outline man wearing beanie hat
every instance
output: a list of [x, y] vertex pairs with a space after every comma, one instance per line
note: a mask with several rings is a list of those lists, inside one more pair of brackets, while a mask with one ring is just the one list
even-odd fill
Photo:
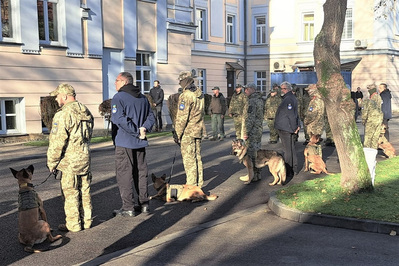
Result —
[[362, 112], [362, 123], [364, 126], [364, 139], [363, 146], [366, 147], [376, 149], [378, 148], [378, 141], [381, 130], [381, 125], [383, 121], [383, 114], [381, 108], [382, 101], [381, 97], [377, 93], [377, 88], [375, 84], [374, 84], [367, 86], [370, 97], [364, 103], [364, 109]]
[[84, 228], [90, 228], [92, 223], [92, 208], [90, 190], [90, 186], [92, 178], [90, 167], [90, 152], [89, 143], [92, 136], [94, 123], [92, 114], [86, 106], [78, 102], [75, 98], [76, 94], [74, 88], [68, 84], [60, 84], [50, 95], [55, 97], [60, 108], [56, 113], [53, 119], [51, 131], [49, 137], [49, 147], [47, 153], [47, 165], [51, 173], [60, 170], [62, 175], [61, 182], [61, 187], [64, 197], [64, 209], [66, 217], [66, 223], [58, 225], [59, 230], [66, 231], [77, 232]]
[[186, 184], [202, 187], [203, 183], [203, 170], [201, 154], [201, 142], [203, 134], [204, 123], [203, 119], [204, 113], [204, 96], [202, 92], [194, 83], [194, 78], [191, 71], [181, 71], [178, 78], [179, 84], [183, 90], [179, 97], [178, 106], [174, 127], [175, 131], [175, 142], [180, 145], [184, 168], [186, 173]]

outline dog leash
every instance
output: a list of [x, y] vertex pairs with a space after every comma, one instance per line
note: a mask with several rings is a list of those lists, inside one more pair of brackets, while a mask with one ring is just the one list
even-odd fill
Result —
[[38, 184], [33, 186], [34, 187], [35, 187], [39, 186], [43, 184], [53, 175], [55, 180], [56, 179], [57, 179], [58, 170], [54, 170], [56, 171], [51, 172], [45, 180]]
[[176, 146], [175, 151], [172, 163], [170, 174], [170, 176], [167, 182], [168, 183], [169, 183], [172, 177], [173, 170], [174, 166], [177, 153], [177, 148]]

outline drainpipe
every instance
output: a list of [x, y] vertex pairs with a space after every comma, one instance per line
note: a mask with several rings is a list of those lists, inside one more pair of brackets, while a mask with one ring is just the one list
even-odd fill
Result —
[[244, 0], [244, 60], [244, 84], [247, 84], [247, 37], [248, 33], [247, 26], [248, 25], [247, 20], [247, 0]]

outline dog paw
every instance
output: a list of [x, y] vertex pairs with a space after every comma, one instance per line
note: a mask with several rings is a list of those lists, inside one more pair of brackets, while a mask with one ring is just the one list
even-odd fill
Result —
[[240, 180], [246, 182], [250, 182], [249, 177], [250, 176], [247, 175], [239, 177]]
[[269, 186], [275, 186], [277, 184], [274, 182], [270, 183], [269, 182]]

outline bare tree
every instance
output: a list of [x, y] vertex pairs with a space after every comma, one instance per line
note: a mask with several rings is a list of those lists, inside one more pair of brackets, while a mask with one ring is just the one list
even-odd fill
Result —
[[347, 87], [341, 74], [340, 53], [340, 45], [345, 19], [347, 4], [347, 0], [327, 0], [323, 6], [324, 12], [324, 22], [321, 31], [315, 38], [314, 53], [314, 58], [318, 81], [317, 88], [323, 96], [330, 125], [333, 135], [340, 163], [341, 171], [342, 175], [340, 185], [352, 192], [369, 191], [373, 189], [371, 178], [363, 151], [363, 147], [355, 120], [354, 121], [355, 104], [351, 98], [349, 89]]

